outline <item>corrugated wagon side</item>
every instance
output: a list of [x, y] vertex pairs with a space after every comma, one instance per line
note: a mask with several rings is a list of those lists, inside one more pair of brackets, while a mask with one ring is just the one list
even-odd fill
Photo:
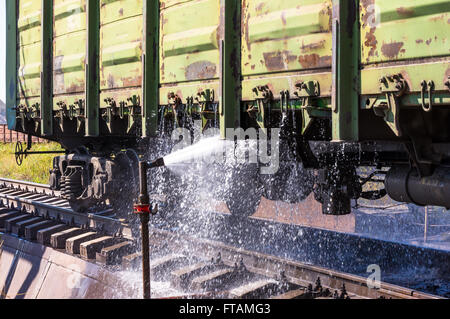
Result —
[[[174, 129], [219, 129], [222, 139], [242, 137], [238, 128], [242, 128], [247, 136], [256, 128], [261, 136], [280, 137], [280, 168], [269, 176], [255, 172], [245, 185], [233, 185], [233, 196], [245, 196], [250, 204], [241, 209], [251, 213], [262, 195], [270, 199], [291, 202], [299, 202], [313, 192], [326, 214], [346, 214], [351, 211], [350, 200], [359, 198], [376, 199], [388, 194], [398, 201], [450, 207], [448, 192], [450, 188], [450, 73], [449, 62], [450, 0], [437, 0], [404, 2], [388, 0], [163, 0], [159, 1], [143, 0], [19, 0], [7, 2], [7, 115], [9, 128], [58, 141], [68, 150], [69, 155], [56, 158], [51, 180], [53, 186], [74, 202], [85, 202], [84, 206], [109, 197], [122, 188], [121, 177], [136, 174], [135, 166], [139, 156], [153, 150], [153, 142], [158, 139], [168, 142]], [[361, 166], [373, 166], [375, 175], [382, 175], [381, 179], [361, 175], [357, 169]], [[380, 186], [370, 192], [364, 188], [369, 181]]]

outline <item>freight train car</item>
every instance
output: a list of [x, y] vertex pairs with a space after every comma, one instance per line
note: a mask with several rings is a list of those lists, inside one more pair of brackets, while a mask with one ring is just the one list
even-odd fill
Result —
[[[282, 163], [278, 172], [270, 176], [254, 174], [243, 183], [234, 186], [233, 196], [246, 195], [245, 201], [230, 198], [226, 201], [234, 213], [250, 213], [262, 195], [252, 189], [261, 187], [267, 198], [294, 202], [313, 192], [327, 214], [340, 215], [350, 213], [350, 200], [360, 198], [376, 199], [388, 194], [395, 200], [423, 205], [450, 206], [450, 0], [285, 0], [281, 1], [259, 0], [16, 0], [7, 2], [7, 118], [10, 129], [60, 142], [69, 154], [55, 158], [50, 184], [72, 202], [89, 204], [115, 196], [121, 187], [120, 176], [132, 176], [138, 157], [153, 147], [152, 141], [166, 137], [174, 127], [190, 127], [193, 120], [201, 120], [203, 128], [219, 127], [222, 139], [234, 139], [231, 128], [262, 128], [261, 132], [270, 136], [272, 128], [281, 128]], [[378, 189], [363, 190], [377, 172], [382, 174]], [[374, 173], [364, 177], [359, 174], [359, 166], [374, 166]], [[301, 172], [296, 184], [288, 183], [293, 166]], [[312, 176], [311, 187], [303, 187], [305, 176]]]

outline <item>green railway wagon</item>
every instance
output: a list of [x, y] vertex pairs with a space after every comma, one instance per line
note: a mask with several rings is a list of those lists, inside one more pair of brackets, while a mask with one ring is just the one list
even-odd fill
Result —
[[[295, 202], [313, 192], [326, 214], [349, 214], [351, 199], [377, 199], [388, 194], [397, 201], [450, 207], [450, 7], [449, 0], [279, 0], [16, 0], [7, 2], [7, 121], [10, 129], [59, 142], [67, 151], [66, 155], [55, 158], [50, 183], [75, 205], [82, 203], [87, 206], [114, 196], [124, 187], [120, 177], [132, 176], [140, 156], [152, 150], [156, 140], [168, 140], [174, 128], [192, 129], [194, 121], [200, 123], [202, 130], [218, 128], [223, 140], [236, 138], [236, 129], [259, 129], [260, 134], [270, 137], [275, 133], [280, 138], [281, 168], [272, 175], [253, 174], [231, 192], [238, 200], [226, 200], [234, 214], [251, 214], [261, 195], [271, 199]], [[372, 174], [361, 175], [360, 166], [374, 167]], [[366, 190], [367, 183], [376, 183], [375, 189]], [[298, 175], [292, 184], [293, 171]], [[311, 187], [305, 187], [306, 176]]]

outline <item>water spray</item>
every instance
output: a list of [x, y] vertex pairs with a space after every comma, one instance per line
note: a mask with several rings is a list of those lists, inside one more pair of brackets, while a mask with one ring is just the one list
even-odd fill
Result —
[[139, 215], [141, 223], [142, 251], [142, 260], [143, 282], [143, 299], [151, 299], [151, 289], [150, 266], [149, 230], [150, 215], [157, 215], [158, 207], [151, 204], [148, 192], [147, 177], [147, 173], [148, 169], [156, 168], [165, 166], [164, 159], [160, 158], [152, 162], [139, 162], [139, 174], [140, 192], [138, 204], [134, 205], [134, 213]]

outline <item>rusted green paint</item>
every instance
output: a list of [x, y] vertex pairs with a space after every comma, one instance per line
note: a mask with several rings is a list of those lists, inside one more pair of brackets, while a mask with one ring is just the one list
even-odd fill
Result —
[[242, 59], [242, 69], [243, 75], [249, 75], [331, 67], [331, 51], [332, 47], [331, 28], [331, 1], [313, 0], [299, 1], [295, 0], [279, 1], [267, 1], [243, 0]]
[[41, 128], [41, 136], [53, 136], [53, 130], [53, 73], [53, 1], [42, 0], [42, 22], [41, 45], [42, 49], [41, 56], [41, 72], [40, 76], [41, 84], [41, 89], [40, 93], [41, 97], [40, 104]]
[[53, 108], [57, 110], [57, 103], [63, 102], [67, 105], [71, 105], [75, 101], [83, 98], [85, 87], [85, 79], [86, 49], [87, 41], [86, 22], [86, 0], [80, 0], [70, 1], [64, 0], [54, 0], [54, 29], [53, 50], [54, 54], [53, 65], [53, 91], [54, 95]]
[[[267, 86], [274, 98], [270, 103], [270, 109], [274, 112], [280, 111], [280, 92], [288, 91], [291, 99], [291, 107], [298, 110], [302, 110], [302, 103], [295, 94], [298, 90], [297, 85], [310, 81], [317, 81], [320, 86], [320, 97], [314, 102], [320, 113], [303, 110], [303, 126], [298, 128], [304, 133], [313, 117], [329, 117], [330, 100], [332, 87], [331, 78], [332, 37], [331, 30], [331, 19], [332, 5], [331, 1], [317, 0], [297, 1], [293, 0], [283, 1], [266, 1], [242, 0], [242, 71], [244, 78], [242, 84], [242, 100], [251, 101], [255, 99], [254, 89], [260, 86]], [[258, 122], [263, 126], [264, 121], [261, 117]]]
[[[366, 68], [361, 71], [361, 95], [381, 94], [379, 80], [384, 76], [394, 74], [401, 74], [407, 83], [409, 92], [421, 92], [421, 81], [426, 80], [434, 80], [435, 84], [435, 92], [439, 91], [448, 92], [448, 88], [444, 84], [450, 75], [450, 62], [449, 58], [445, 58], [432, 61], [423, 61], [425, 62], [406, 65], [392, 65], [387, 68], [385, 67], [378, 67]], [[361, 105], [361, 107], [365, 107], [365, 105]]]
[[333, 75], [332, 104], [333, 111], [332, 116], [332, 140], [336, 142], [347, 141], [357, 141], [359, 138], [359, 106], [360, 74], [359, 70], [360, 52], [358, 45], [360, 34], [358, 14], [359, 6], [357, 0], [333, 0], [333, 65], [332, 69]]
[[[119, 1], [103, 0], [101, 4], [100, 14], [101, 18], [100, 37], [100, 87], [101, 91], [123, 89], [137, 87], [142, 85], [142, 66], [141, 59], [143, 51], [143, 27], [144, 23], [142, 14], [143, 10], [143, 1], [123, 0]], [[120, 100], [125, 100], [131, 96], [123, 95]], [[103, 100], [100, 103], [102, 107], [106, 106]]]
[[40, 91], [41, 85], [40, 81], [41, 63], [41, 19], [42, 5], [41, 1], [25, 0], [20, 0], [18, 3], [19, 7], [17, 20], [18, 32], [18, 60], [19, 64], [18, 68], [18, 104], [23, 104], [29, 106], [28, 98], [40, 96]]
[[[160, 97], [160, 104], [165, 105], [169, 104], [169, 100], [168, 97], [169, 93], [173, 93], [176, 95], [178, 95], [183, 102], [186, 102], [186, 99], [192, 97], [197, 97], [200, 92], [207, 90], [214, 90], [215, 92], [219, 92], [219, 81], [203, 81], [201, 82], [195, 81], [191, 82], [179, 83], [175, 85], [162, 85], [159, 91]], [[216, 95], [216, 100], [218, 97]]]
[[[8, 124], [15, 126], [15, 105], [44, 104], [44, 113], [51, 114], [45, 108], [53, 90], [53, 111], [59, 112], [58, 102], [73, 106], [76, 100], [85, 100], [87, 118], [86, 135], [95, 136], [109, 133], [103, 130], [106, 111], [110, 105], [103, 100], [112, 99], [118, 104], [134, 97], [142, 108], [143, 132], [135, 132], [139, 136], [154, 136], [157, 128], [157, 107], [171, 103], [167, 96], [177, 95], [183, 105], [203, 92], [215, 90], [214, 103], [220, 103], [222, 136], [225, 128], [239, 126], [240, 112], [255, 103], [254, 87], [267, 86], [272, 94], [271, 111], [280, 111], [280, 91], [289, 91], [291, 105], [303, 114], [302, 134], [306, 131], [311, 120], [316, 117], [329, 118], [333, 107], [333, 141], [357, 140], [359, 136], [358, 117], [358, 111], [371, 108], [385, 102], [386, 96], [380, 89], [379, 78], [400, 73], [409, 87], [400, 100], [402, 107], [421, 107], [421, 81], [434, 81], [433, 104], [447, 107], [449, 98], [446, 83], [450, 76], [448, 43], [450, 0], [412, 0], [404, 4], [388, 0], [301, 0], [270, 1], [266, 0], [160, 0], [53, 0], [54, 19], [53, 50], [48, 50], [49, 25], [42, 22], [48, 20], [49, 9], [42, 8], [42, 0], [20, 0], [16, 11], [13, 1], [7, 1], [8, 43], [17, 43], [15, 47], [8, 45], [7, 84]], [[301, 82], [317, 81], [320, 85], [320, 96], [314, 98], [314, 108], [305, 108], [295, 94]], [[344, 8], [338, 18], [340, 28], [336, 33], [336, 49], [333, 55], [332, 18], [333, 2]], [[129, 129], [142, 119], [137, 115], [118, 125], [124, 134], [136, 131]], [[53, 68], [52, 91], [47, 83], [41, 83], [40, 76], [49, 66]], [[380, 19], [375, 27], [372, 23], [372, 15], [380, 12]], [[106, 123], [112, 133], [114, 124]], [[332, 64], [335, 60], [333, 84]], [[42, 52], [54, 55], [46, 58]], [[144, 6], [151, 9], [144, 14]]]
[[159, 3], [152, 0], [145, 0], [144, 13], [145, 24], [143, 40], [144, 38], [144, 53], [143, 62], [144, 70], [143, 93], [144, 99], [142, 117], [142, 137], [153, 137], [157, 135], [158, 121], [159, 93], [160, 74], [159, 69]]
[[100, 126], [99, 120], [100, 116], [99, 111], [99, 91], [100, 87], [99, 60], [99, 41], [100, 15], [99, 0], [87, 0], [87, 45], [86, 82], [86, 87], [85, 92], [86, 96], [85, 103], [85, 113], [86, 117], [85, 122], [86, 131], [84, 135], [92, 137], [98, 136], [100, 132], [99, 126]]
[[100, 15], [102, 25], [116, 22], [120, 20], [126, 19], [138, 16], [142, 16], [143, 12], [144, 4], [143, 0], [98, 0], [101, 1], [101, 11]]
[[361, 4], [361, 34], [362, 62], [366, 64], [382, 62], [431, 57], [449, 55], [450, 13], [450, 0], [410, 0], [405, 2], [386, 0], [363, 0]]
[[242, 98], [243, 101], [250, 101], [254, 99], [254, 92], [252, 91], [254, 87], [267, 85], [274, 95], [274, 99], [280, 99], [279, 92], [287, 90], [291, 93], [291, 98], [295, 98], [294, 92], [297, 90], [296, 85], [305, 81], [316, 81], [320, 83], [320, 92], [322, 97], [331, 97], [332, 81], [331, 72], [319, 72], [320, 73], [288, 74], [283, 74], [269, 75], [262, 77], [253, 77], [246, 79], [242, 82], [242, 89], [243, 93]]
[[160, 39], [161, 55], [161, 84], [175, 83], [187, 81], [207, 80], [219, 78], [219, 32], [219, 0], [169, 1], [162, 0], [161, 3]]
[[6, 50], [6, 77], [5, 81], [6, 91], [6, 114], [8, 126], [8, 129], [12, 130], [15, 129], [16, 123], [16, 113], [15, 109], [17, 105], [17, 30], [17, 1], [6, 1], [6, 43], [4, 43]]

